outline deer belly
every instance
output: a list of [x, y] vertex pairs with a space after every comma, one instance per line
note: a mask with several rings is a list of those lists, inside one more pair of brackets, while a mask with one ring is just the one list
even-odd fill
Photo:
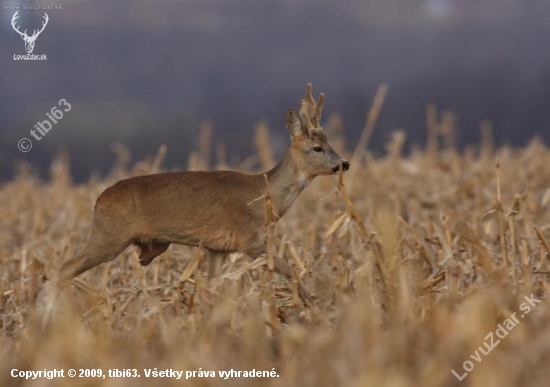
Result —
[[242, 239], [239, 232], [230, 229], [218, 228], [204, 236], [204, 247], [217, 251], [229, 252], [233, 252], [240, 251], [240, 247], [242, 244]]

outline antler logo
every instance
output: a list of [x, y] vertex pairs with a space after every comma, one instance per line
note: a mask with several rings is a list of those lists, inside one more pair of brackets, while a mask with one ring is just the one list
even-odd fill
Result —
[[40, 30], [34, 30], [33, 36], [28, 36], [26, 33], [27, 30], [20, 32], [18, 27], [16, 27], [16, 20], [19, 16], [18, 17], [18, 12], [17, 10], [12, 19], [11, 23], [14, 30], [20, 34], [25, 43], [25, 49], [30, 55], [33, 51], [37, 37], [39, 36], [46, 26], [49, 20], [48, 16], [45, 12], [45, 16], [43, 16], [45, 20]]

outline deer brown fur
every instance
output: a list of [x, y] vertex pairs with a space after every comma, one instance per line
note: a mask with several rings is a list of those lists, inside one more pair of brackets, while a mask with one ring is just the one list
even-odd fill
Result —
[[[134, 177], [120, 181], [103, 192], [98, 198], [94, 207], [92, 227], [87, 243], [76, 257], [63, 264], [60, 271], [59, 284], [63, 285], [74, 277], [100, 264], [115, 259], [130, 243], [139, 246], [141, 250], [139, 260], [142, 265], [148, 265], [168, 248], [171, 243], [193, 246], [202, 246], [213, 256], [223, 256], [232, 252], [242, 252], [253, 258], [259, 257], [266, 252], [266, 223], [263, 197], [267, 190], [263, 174], [253, 175], [230, 171], [190, 172], [170, 172]], [[290, 107], [286, 114], [286, 127], [291, 135], [291, 145], [279, 164], [266, 173], [271, 189], [273, 209], [277, 218], [281, 218], [303, 189], [318, 175], [330, 175], [338, 172], [341, 164], [344, 171], [349, 168], [349, 163], [335, 152], [320, 126], [324, 93], [316, 103], [311, 94], [311, 83], [306, 86], [306, 99], [301, 101], [299, 115]], [[278, 262], [275, 269], [284, 274], [289, 274], [283, 262]]]

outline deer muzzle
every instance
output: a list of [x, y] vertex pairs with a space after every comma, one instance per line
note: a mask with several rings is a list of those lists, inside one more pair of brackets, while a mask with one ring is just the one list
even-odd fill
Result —
[[349, 170], [350, 164], [347, 160], [343, 160], [345, 161], [341, 161], [341, 163], [335, 167], [333, 168], [333, 172], [336, 173], [338, 173], [340, 169], [340, 164], [342, 164], [342, 168], [344, 172], [345, 171]]

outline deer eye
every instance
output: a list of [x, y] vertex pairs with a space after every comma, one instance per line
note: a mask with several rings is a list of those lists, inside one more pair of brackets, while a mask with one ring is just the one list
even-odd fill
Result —
[[316, 147], [315, 147], [312, 149], [316, 152], [323, 152], [323, 148], [318, 146]]

